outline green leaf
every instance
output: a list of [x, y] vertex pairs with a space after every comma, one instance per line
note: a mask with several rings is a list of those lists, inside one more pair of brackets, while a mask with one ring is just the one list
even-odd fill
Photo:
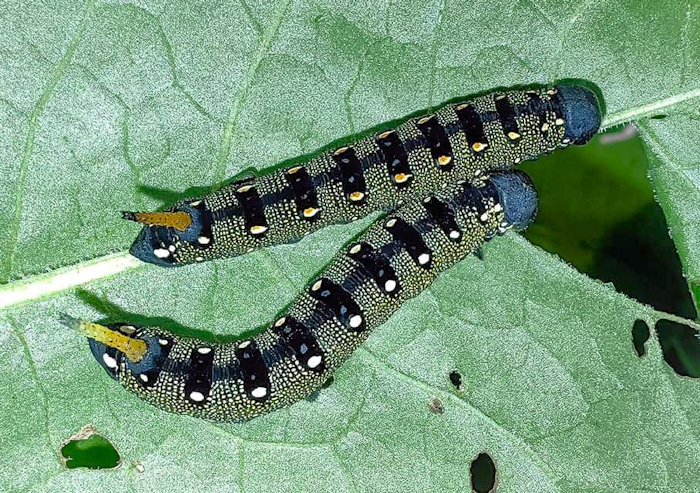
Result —
[[[635, 320], [678, 319], [644, 306], [587, 277], [513, 234], [486, 245], [484, 263], [471, 257], [442, 276], [430, 290], [411, 301], [369, 339], [316, 398], [243, 424], [216, 424], [161, 412], [125, 392], [97, 366], [84, 341], [57, 323], [59, 312], [91, 320], [125, 312], [141, 317], [168, 317], [185, 326], [219, 335], [243, 333], [274, 317], [343, 244], [372, 220], [327, 229], [292, 246], [283, 246], [238, 258], [169, 270], [139, 264], [124, 253], [138, 228], [119, 219], [119, 210], [155, 208], [190, 187], [211, 186], [249, 167], [262, 168], [310, 152], [329, 142], [453, 98], [495, 87], [574, 78], [598, 84], [605, 98], [607, 127], [634, 119], [655, 162], [650, 174], [690, 281], [699, 282], [697, 138], [695, 130], [700, 96], [700, 11], [695, 4], [595, 1], [351, 2], [162, 2], [10, 2], [3, 10], [0, 84], [0, 283], [0, 331], [3, 407], [0, 416], [0, 489], [14, 491], [112, 490], [119, 491], [469, 491], [471, 460], [484, 451], [496, 462], [498, 491], [692, 491], [700, 489], [699, 383], [677, 375], [664, 363], [657, 337], [649, 338], [645, 357], [636, 357], [631, 332]], [[88, 423], [115, 446], [124, 464], [116, 470], [65, 469], [59, 457], [60, 444]], [[462, 390], [454, 388], [448, 375], [457, 369], [462, 377]], [[442, 415], [427, 408], [435, 398], [444, 405]]]

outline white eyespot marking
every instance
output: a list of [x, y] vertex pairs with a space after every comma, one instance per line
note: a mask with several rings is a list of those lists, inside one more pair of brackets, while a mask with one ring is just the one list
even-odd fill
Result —
[[548, 91], [547, 89], [547, 94], [550, 95], [554, 95], [556, 92], [556, 90], [554, 89], [549, 89]]
[[428, 122], [429, 121], [433, 118], [433, 115], [428, 115], [430, 116], [423, 117], [419, 119], [417, 123], [419, 124], [423, 124]]
[[549, 124], [545, 122], [542, 126], [541, 129], [542, 132], [547, 132], [549, 129]]
[[177, 250], [176, 249], [175, 245], [170, 245], [168, 248], [168, 250], [172, 253], [173, 253]]
[[489, 146], [488, 145], [483, 143], [477, 142], [475, 142], [472, 146], [473, 150], [476, 152], [480, 152], [487, 148]]
[[394, 130], [389, 130], [379, 134], [378, 136], [380, 139], [384, 139], [386, 138], [393, 133], [394, 133]]
[[571, 142], [572, 141], [568, 138], [564, 138], [562, 141], [562, 143], [567, 144]]
[[202, 402], [205, 398], [205, 396], [201, 393], [197, 391], [190, 392], [189, 399], [195, 402]]
[[501, 212], [503, 209], [502, 205], [499, 203], [498, 203], [494, 205], [493, 210], [496, 212]]
[[313, 355], [315, 356], [310, 357], [307, 362], [307, 366], [310, 368], [315, 368], [319, 366], [322, 360], [322, 356], [318, 355]]
[[555, 124], [558, 126], [560, 126], [564, 125], [565, 122], [564, 119], [560, 118], [558, 118], [555, 120]]
[[263, 233], [268, 230], [268, 226], [257, 225], [255, 225], [249, 228], [252, 235], [258, 235]]
[[238, 193], [244, 193], [249, 191], [249, 190], [254, 187], [251, 185], [246, 185], [239, 187], [237, 190]]
[[148, 383], [149, 380], [147, 375], [144, 373], [143, 373], [139, 375], [139, 377], [144, 383]]
[[361, 315], [354, 315], [350, 317], [349, 322], [350, 327], [355, 328], [359, 327], [361, 325], [363, 320]]
[[251, 396], [255, 398], [262, 398], [266, 396], [267, 394], [267, 389], [264, 387], [257, 387], [251, 391]]
[[427, 264], [430, 260], [430, 256], [428, 253], [424, 253], [418, 256], [418, 262], [420, 265], [424, 265]]
[[461, 111], [462, 110], [466, 109], [468, 106], [468, 104], [464, 103], [457, 106], [456, 109]]
[[281, 317], [276, 321], [274, 325], [275, 327], [279, 327], [283, 325], [286, 321], [286, 317]]
[[203, 236], [199, 236], [198, 238], [198, 242], [203, 245], [205, 245], [209, 244], [211, 240], [209, 237]]
[[395, 280], [391, 279], [390, 279], [385, 282], [385, 283], [384, 287], [386, 292], [393, 292], [396, 288], [397, 284]]
[[510, 132], [508, 132], [507, 136], [508, 134], [509, 139], [514, 140], [516, 140], [520, 138], [521, 137], [519, 133], [512, 131]]
[[251, 344], [251, 342], [250, 340], [246, 340], [246, 341], [241, 342], [238, 346], [239, 349], [243, 349], [247, 347]]
[[494, 99], [497, 101], [505, 98], [507, 96], [504, 94], [499, 94], [497, 95], [496, 95]]
[[434, 197], [428, 196], [430, 197], [426, 197], [423, 201], [425, 204], [426, 202], [426, 204], [431, 202], [433, 198]]
[[195, 200], [197, 201], [190, 202], [189, 205], [195, 207], [201, 204], [202, 201], [200, 200]]
[[337, 156], [347, 151], [348, 149], [348, 147], [342, 147], [333, 152], [333, 155]]
[[311, 207], [304, 209], [303, 214], [304, 218], [310, 218], [315, 216], [320, 210], [319, 208]]
[[442, 155], [438, 157], [438, 163], [442, 166], [444, 166], [448, 164], [452, 161], [452, 158], [450, 156]]
[[480, 221], [485, 222], [487, 221], [489, 217], [488, 212], [484, 212], [480, 217]]
[[451, 232], [450, 230], [449, 237], [452, 239], [459, 239], [460, 235], [461, 237], [461, 232], [457, 230], [452, 230]]
[[169, 343], [170, 342], [166, 339], [164, 339], [160, 338], [158, 341], [160, 345], [165, 346], [167, 346]]
[[164, 248], [158, 248], [153, 250], [154, 255], [159, 258], [166, 258], [170, 256], [171, 252], [168, 250]]
[[317, 291], [321, 288], [322, 284], [322, 280], [318, 280], [311, 286], [312, 291]]
[[501, 222], [500, 227], [502, 228], [506, 228], [508, 227], [508, 223], [506, 221], [502, 221], [504, 222]]
[[359, 191], [355, 191], [355, 192], [350, 193], [348, 198], [352, 201], [359, 201], [363, 199], [365, 195], [363, 192]]
[[200, 256], [196, 256], [198, 257], [195, 257], [195, 261], [200, 262], [201, 262], [205, 259], [204, 258]]
[[102, 357], [103, 361], [107, 367], [114, 369], [118, 367], [116, 359], [112, 357], [106, 353], [103, 353]]
[[128, 325], [124, 325], [120, 327], [120, 331], [123, 333], [127, 335], [129, 335], [133, 334], [136, 330], [137, 329], [133, 326]]
[[393, 227], [396, 223], [397, 222], [396, 219], [392, 218], [393, 219], [389, 219], [385, 224], [385, 226], [389, 228]]
[[361, 245], [359, 244], [355, 244], [349, 251], [349, 253], [352, 255], [357, 254], [361, 249]]
[[197, 349], [198, 353], [204, 355], [209, 353], [213, 350], [209, 347], [201, 347]]
[[521, 158], [517, 157], [514, 159], [514, 163], [517, 164], [521, 162]]
[[297, 172], [303, 168], [303, 166], [297, 166], [290, 168], [288, 171], [289, 174], [293, 174]]

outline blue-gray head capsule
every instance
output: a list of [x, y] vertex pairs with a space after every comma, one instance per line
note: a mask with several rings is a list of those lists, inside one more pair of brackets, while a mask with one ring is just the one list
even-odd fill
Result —
[[504, 209], [505, 221], [510, 224], [517, 230], [524, 230], [532, 221], [536, 215], [538, 207], [538, 198], [536, 190], [529, 176], [521, 171], [514, 171], [512, 172], [505, 172], [495, 173], [491, 175], [490, 179], [497, 189], [500, 203]]
[[559, 96], [560, 105], [565, 123], [565, 133], [564, 138], [568, 139], [575, 144], [583, 144], [589, 141], [598, 130], [600, 126], [602, 117], [600, 105], [596, 94], [588, 88], [582, 86], [565, 84], [561, 84], [556, 86]]

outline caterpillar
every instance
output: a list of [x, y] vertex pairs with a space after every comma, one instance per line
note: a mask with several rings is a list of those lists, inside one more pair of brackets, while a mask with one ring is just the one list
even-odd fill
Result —
[[411, 198], [424, 196], [449, 183], [465, 180], [475, 184], [479, 174], [509, 169], [524, 160], [533, 159], [556, 148], [588, 142], [600, 126], [601, 112], [597, 98], [593, 92], [583, 86], [561, 84], [553, 86], [492, 92], [461, 103], [444, 105], [432, 115], [410, 119], [397, 127], [326, 152], [307, 162], [259, 176], [235, 181], [204, 197], [184, 200], [163, 212], [123, 212], [123, 218], [145, 224], [129, 251], [143, 261], [162, 266], [176, 266], [218, 258], [235, 256], [263, 247], [292, 242], [329, 224], [350, 222], [377, 210], [386, 210]]
[[243, 421], [293, 403], [316, 391], [369, 335], [371, 331], [383, 323], [407, 300], [425, 290], [438, 275], [475, 250], [484, 242], [513, 228], [525, 229], [537, 210], [537, 196], [529, 177], [521, 171], [505, 171], [481, 175], [476, 184], [463, 180], [448, 184], [424, 198], [415, 198], [376, 221], [355, 240], [346, 245], [331, 262], [268, 328], [252, 338], [232, 343], [215, 344], [180, 336], [158, 327], [138, 327], [120, 324], [105, 326], [64, 316], [62, 322], [88, 337], [92, 353], [103, 368], [125, 388], [161, 409], [216, 421]]

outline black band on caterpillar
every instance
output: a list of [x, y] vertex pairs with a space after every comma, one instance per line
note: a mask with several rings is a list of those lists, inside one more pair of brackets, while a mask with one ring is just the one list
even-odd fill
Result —
[[594, 93], [581, 86], [562, 84], [557, 86], [505, 91], [482, 95], [461, 103], [445, 105], [432, 115], [410, 119], [397, 127], [322, 154], [306, 163], [253, 178], [228, 184], [219, 190], [200, 199], [182, 201], [164, 213], [124, 213], [125, 218], [146, 224], [131, 248], [131, 254], [144, 261], [163, 266], [174, 266], [212, 259], [239, 255], [260, 247], [292, 242], [329, 224], [349, 222], [376, 210], [385, 210], [405, 200], [426, 196], [446, 183], [454, 183], [460, 180], [476, 183], [475, 177], [481, 173], [510, 169], [523, 160], [535, 158], [556, 148], [588, 141], [598, 129], [601, 119], [599, 103]]
[[[371, 331], [383, 323], [408, 299], [425, 290], [439, 274], [477, 249], [485, 241], [513, 226], [523, 228], [532, 220], [537, 207], [537, 197], [529, 178], [523, 172], [501, 172], [484, 179], [478, 187], [465, 182], [451, 184], [424, 200], [410, 200], [390, 215], [379, 219], [354, 241], [347, 245], [270, 327], [250, 339], [230, 344], [214, 344], [179, 336], [158, 327], [102, 326], [65, 317], [64, 322], [89, 337], [91, 352], [112, 378], [150, 403], [165, 410], [217, 421], [242, 421], [293, 403], [317, 390], [367, 337]], [[452, 235], [453, 231], [459, 231], [459, 241]]]

